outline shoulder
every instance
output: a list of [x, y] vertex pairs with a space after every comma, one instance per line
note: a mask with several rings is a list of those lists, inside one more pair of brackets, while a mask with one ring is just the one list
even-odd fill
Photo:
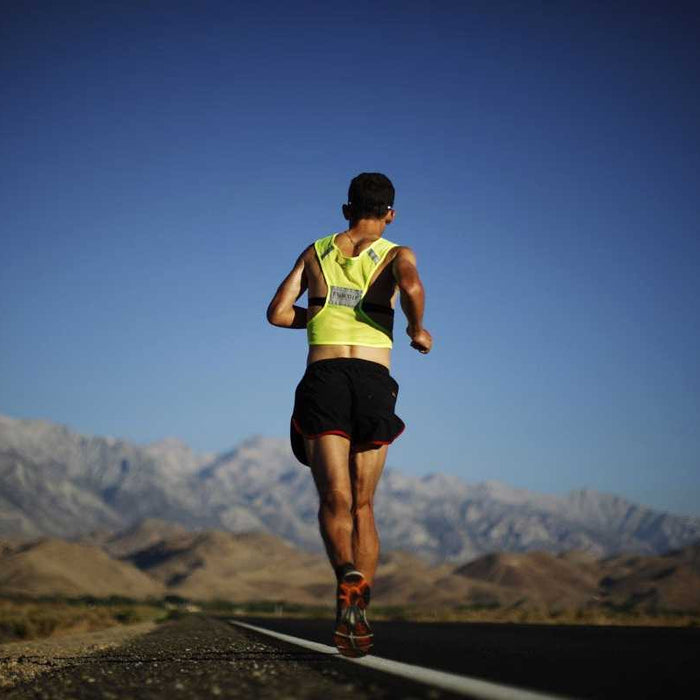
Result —
[[401, 251], [410, 250], [412, 249], [382, 237], [378, 240], [379, 249], [386, 253], [386, 259], [390, 261], [394, 260], [398, 254], [402, 254]]
[[391, 252], [395, 253], [393, 258], [395, 262], [403, 261], [408, 262], [415, 264], [416, 260], [416, 257], [413, 249], [408, 246], [397, 245], [395, 249]]
[[300, 255], [300, 259], [306, 259], [313, 256], [315, 252], [315, 243], [310, 243], [312, 244], [307, 245], [304, 249]]
[[306, 270], [310, 267], [315, 271], [319, 265], [319, 260], [323, 252], [331, 243], [333, 236], [328, 236], [316, 240], [308, 245], [304, 249], [297, 260], [297, 265], [302, 265]]
[[306, 263], [315, 257], [316, 251], [316, 241], [306, 246], [298, 257], [297, 259], [297, 263]]

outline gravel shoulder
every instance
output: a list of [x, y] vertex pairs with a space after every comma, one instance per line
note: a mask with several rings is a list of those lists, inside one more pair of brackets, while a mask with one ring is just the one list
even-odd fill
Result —
[[13, 642], [0, 645], [0, 689], [5, 689], [34, 680], [39, 675], [84, 662], [88, 656], [117, 647], [137, 637], [153, 631], [157, 624], [153, 622], [146, 622], [125, 626], [117, 626], [94, 632], [72, 634], [25, 642]]

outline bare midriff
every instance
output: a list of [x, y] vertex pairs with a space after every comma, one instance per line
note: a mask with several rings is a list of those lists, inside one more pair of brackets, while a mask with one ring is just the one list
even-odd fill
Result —
[[307, 359], [307, 365], [320, 360], [335, 359], [339, 358], [350, 359], [360, 359], [378, 363], [390, 369], [391, 352], [391, 348], [377, 348], [364, 346], [348, 345], [314, 345], [309, 347], [309, 351]]

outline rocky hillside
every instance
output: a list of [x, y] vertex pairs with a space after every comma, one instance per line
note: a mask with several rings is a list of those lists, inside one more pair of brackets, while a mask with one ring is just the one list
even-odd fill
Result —
[[[225, 453], [197, 455], [179, 440], [169, 439], [145, 447], [112, 438], [81, 436], [62, 426], [36, 420], [21, 420], [0, 416], [0, 538], [52, 536], [74, 538], [94, 532], [121, 530], [150, 517], [174, 523], [187, 530], [214, 529], [234, 533], [253, 532], [273, 534], [309, 551], [322, 551], [316, 520], [317, 498], [307, 469], [296, 463], [285, 440], [255, 437]], [[417, 554], [435, 563], [445, 561], [461, 564], [491, 552], [563, 551], [582, 550], [600, 558], [618, 553], [660, 554], [700, 540], [700, 518], [680, 517], [643, 507], [616, 496], [584, 490], [563, 497], [539, 494], [493, 482], [470, 484], [456, 477], [436, 473], [419, 479], [388, 469], [380, 483], [377, 499], [378, 520], [384, 548]]]
[[0, 592], [5, 595], [27, 595], [31, 596], [60, 595], [75, 597], [86, 595], [101, 597], [116, 595], [137, 598], [158, 597], [164, 594], [165, 588], [160, 582], [127, 563], [111, 558], [101, 549], [95, 546], [68, 542], [57, 539], [43, 539], [36, 542], [0, 549]]
[[[28, 543], [6, 542], [0, 548], [0, 595], [124, 596], [146, 598], [173, 594], [195, 600], [219, 600], [240, 603], [255, 601], [281, 601], [333, 608], [334, 577], [324, 555], [303, 551], [272, 535], [256, 533], [239, 534], [217, 531], [185, 532], [167, 523], [148, 520], [124, 531], [101, 537], [102, 545], [43, 539]], [[626, 555], [599, 559], [585, 552], [550, 553], [542, 552], [487, 554], [464, 565], [432, 564], [407, 552], [387, 552], [381, 558], [372, 595], [378, 605], [415, 606], [421, 611], [459, 606], [549, 612], [613, 609], [649, 613], [700, 613], [700, 543], [659, 556]], [[94, 532], [87, 540], [96, 540]]]

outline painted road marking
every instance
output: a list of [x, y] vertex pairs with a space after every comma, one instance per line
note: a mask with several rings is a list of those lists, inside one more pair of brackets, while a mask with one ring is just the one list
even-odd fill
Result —
[[480, 679], [431, 669], [373, 656], [358, 658], [350, 658], [342, 656], [335, 647], [330, 646], [241, 622], [231, 620], [230, 624], [263, 634], [319, 653], [332, 655], [339, 659], [384, 672], [451, 692], [485, 700], [561, 700], [562, 696], [557, 696], [519, 688]]

